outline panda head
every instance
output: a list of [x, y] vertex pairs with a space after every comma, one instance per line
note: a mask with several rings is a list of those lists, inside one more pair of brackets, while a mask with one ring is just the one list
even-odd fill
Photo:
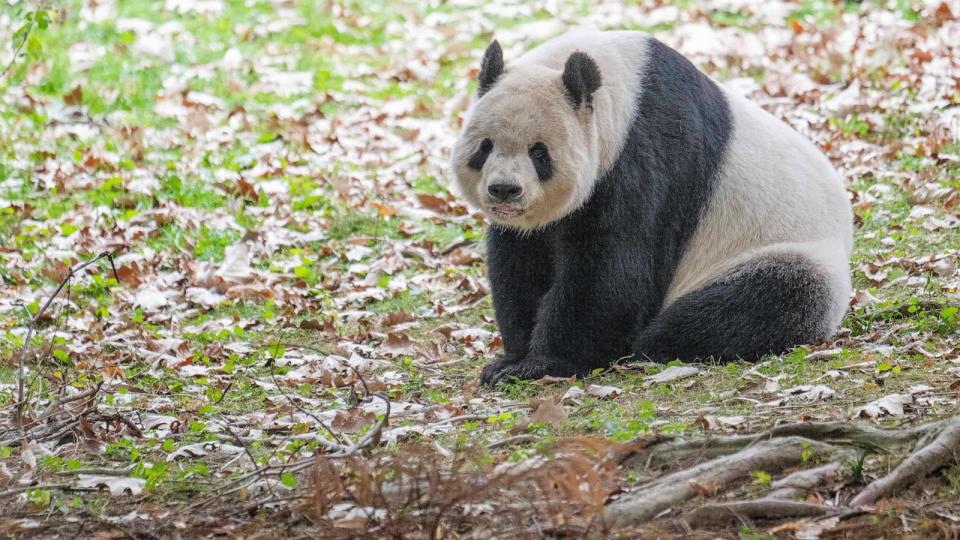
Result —
[[477, 95], [453, 152], [453, 171], [460, 191], [469, 202], [481, 209], [495, 223], [512, 228], [528, 230], [544, 226], [565, 216], [578, 208], [588, 199], [598, 175], [598, 146], [596, 121], [593, 113], [594, 93], [602, 86], [598, 64], [587, 54], [577, 51], [567, 53], [553, 67], [548, 63], [521, 62], [508, 68], [504, 64], [501, 47], [495, 40], [486, 50], [480, 69]]

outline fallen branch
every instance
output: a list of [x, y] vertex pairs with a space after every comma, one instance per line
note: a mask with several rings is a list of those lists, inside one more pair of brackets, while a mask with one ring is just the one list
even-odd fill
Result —
[[851, 507], [871, 506], [877, 501], [901, 491], [952, 461], [956, 460], [960, 454], [960, 415], [947, 421], [943, 430], [934, 440], [911, 455], [887, 475], [874, 481], [849, 502]]
[[799, 470], [771, 483], [771, 490], [765, 497], [753, 500], [706, 504], [688, 513], [684, 518], [689, 528], [703, 528], [734, 525], [741, 523], [749, 523], [753, 520], [777, 520], [847, 514], [852, 511], [848, 508], [822, 505], [794, 500], [805, 497], [809, 491], [820, 486], [836, 476], [841, 466], [839, 459], [818, 467]]
[[838, 476], [844, 462], [863, 450], [884, 452], [909, 446], [920, 448], [887, 476], [874, 482], [850, 502], [851, 507], [869, 506], [879, 499], [899, 491], [960, 456], [960, 416], [954, 418], [901, 429], [880, 429], [869, 425], [853, 423], [801, 423], [778, 426], [760, 434], [710, 437], [695, 440], [671, 439], [651, 440], [647, 438], [636, 441], [638, 449], [620, 459], [621, 464], [639, 463], [655, 467], [695, 459], [707, 459], [703, 463], [658, 478], [608, 504], [604, 513], [605, 522], [615, 527], [631, 526], [646, 522], [699, 495], [710, 496], [729, 488], [756, 470], [775, 474], [815, 457], [829, 459], [813, 468], [796, 471], [772, 483], [770, 492], [762, 499], [706, 504], [686, 515], [686, 520], [691, 527], [734, 523], [754, 519], [781, 519], [857, 513], [849, 507], [826, 506], [797, 501]]
[[126, 477], [130, 476], [131, 468], [125, 469], [96, 468], [80, 469], [57, 471], [52, 473], [57, 476], [67, 476], [90, 475], [103, 476]]
[[662, 512], [693, 498], [705, 491], [718, 491], [758, 470], [774, 473], [799, 464], [813, 455], [822, 456], [833, 456], [837, 451], [836, 447], [822, 442], [799, 437], [786, 437], [770, 440], [763, 440], [732, 455], [723, 456], [691, 468], [666, 475], [643, 486], [637, 491], [628, 494], [609, 504], [604, 513], [605, 521], [616, 528], [640, 524], [653, 518]]

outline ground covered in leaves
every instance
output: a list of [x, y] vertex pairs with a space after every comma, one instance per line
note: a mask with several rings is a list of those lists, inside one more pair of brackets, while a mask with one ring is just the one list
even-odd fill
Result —
[[[446, 2], [404, 3], [262, 0], [70, 0], [29, 19], [38, 6], [16, 4], [0, 10], [0, 62], [20, 53], [0, 81], [0, 461], [0, 530], [9, 534], [134, 536], [283, 534], [338, 537], [363, 534], [453, 537], [607, 534], [600, 512], [607, 501], [674, 470], [679, 463], [625, 459], [645, 444], [757, 432], [785, 423], [837, 419], [898, 428], [960, 414], [960, 313], [960, 5], [956, 2], [743, 1], [606, 3]], [[494, 391], [477, 387], [479, 369], [499, 348], [481, 253], [484, 220], [452, 195], [446, 165], [484, 46], [495, 36], [510, 58], [574, 25], [649, 31], [816, 142], [847, 180], [856, 216], [855, 297], [838, 339], [754, 364], [659, 366], [638, 361], [583, 379], [509, 383]], [[960, 518], [960, 465], [954, 464], [900, 495], [849, 519], [791, 521], [774, 527], [746, 519], [705, 529], [727, 537], [957, 534]], [[889, 471], [893, 454], [865, 444], [830, 483], [807, 494], [806, 501], [844, 505], [852, 490]], [[734, 500], [776, 490], [777, 474], [757, 469], [747, 482], [725, 493], [700, 482], [697, 495]], [[692, 535], [678, 518], [691, 507], [680, 505], [625, 534]], [[71, 277], [70, 269], [103, 253], [109, 254]], [[26, 396], [18, 402], [21, 361]]]

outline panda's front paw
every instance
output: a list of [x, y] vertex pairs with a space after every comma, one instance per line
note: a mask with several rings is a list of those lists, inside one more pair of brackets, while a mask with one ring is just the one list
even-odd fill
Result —
[[519, 364], [522, 360], [504, 355], [499, 355], [485, 365], [481, 373], [481, 385], [495, 386], [498, 381], [502, 378], [499, 374], [513, 365]]
[[521, 360], [499, 356], [484, 367], [481, 377], [481, 383], [490, 386], [494, 386], [499, 382], [514, 377], [522, 379], [533, 380], [548, 376], [564, 377], [580, 373], [582, 371], [567, 362], [544, 356], [529, 356]]

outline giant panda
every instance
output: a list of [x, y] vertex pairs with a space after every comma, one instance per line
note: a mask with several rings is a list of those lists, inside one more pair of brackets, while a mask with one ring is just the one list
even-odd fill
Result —
[[797, 345], [822, 341], [833, 335], [844, 315], [851, 290], [849, 260], [852, 248], [852, 214], [842, 179], [813, 144], [756, 105], [703, 74], [678, 52], [641, 32], [578, 30], [556, 37], [507, 64], [496, 40], [483, 55], [476, 93], [452, 153], [452, 171], [459, 193], [488, 217], [487, 260], [496, 320], [505, 352], [484, 366], [480, 381], [491, 385], [513, 376], [525, 379], [588, 373], [625, 357], [658, 361], [756, 360], [767, 353], [781, 353]]

